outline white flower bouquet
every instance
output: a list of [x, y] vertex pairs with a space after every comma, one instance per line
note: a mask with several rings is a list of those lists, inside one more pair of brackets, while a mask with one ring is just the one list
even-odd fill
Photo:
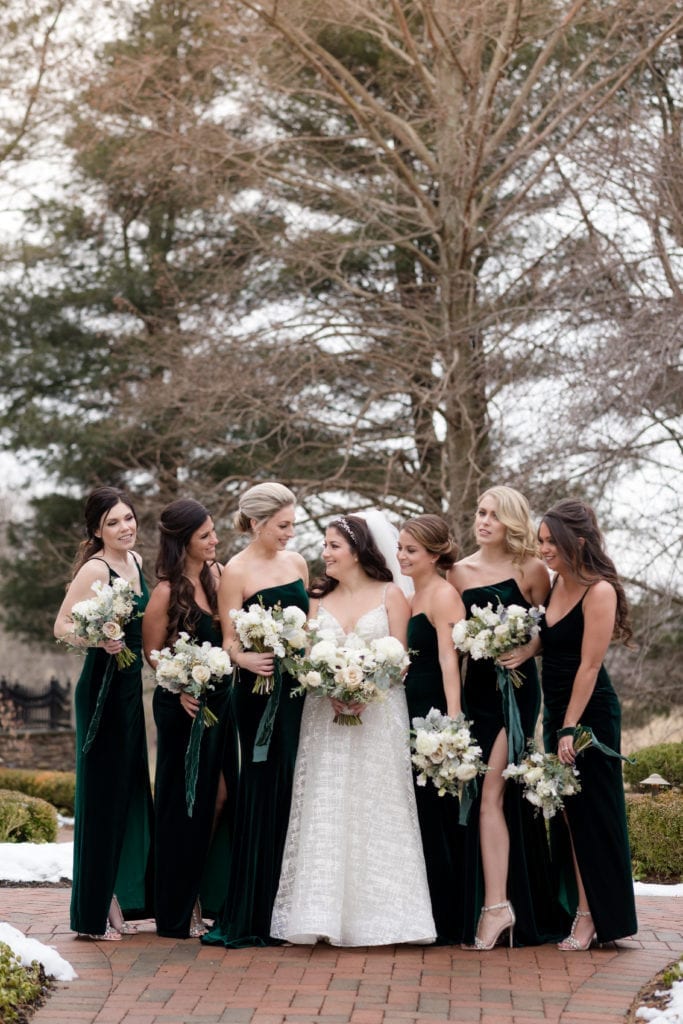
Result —
[[[293, 672], [300, 683], [293, 695], [306, 692], [332, 698], [346, 704], [368, 704], [382, 700], [391, 686], [399, 683], [410, 662], [408, 653], [399, 640], [390, 636], [374, 639], [366, 643], [361, 638], [351, 634], [341, 643], [337, 641], [333, 632], [320, 629], [316, 620], [309, 622], [312, 645], [308, 654], [295, 660]], [[334, 715], [333, 723], [345, 725], [361, 725], [361, 715], [345, 712]]]
[[[249, 605], [247, 609], [234, 609], [230, 611], [230, 616], [234, 623], [238, 637], [243, 648], [261, 653], [272, 652], [276, 657], [284, 660], [292, 658], [305, 647], [307, 637], [304, 629], [306, 614], [300, 607], [292, 605], [282, 608], [279, 602], [271, 608], [265, 608], [261, 602]], [[274, 676], [257, 675], [252, 692], [259, 694], [271, 694], [274, 684]]]
[[[452, 638], [455, 648], [468, 654], [473, 660], [488, 659], [496, 660], [503, 654], [526, 643], [538, 634], [540, 620], [545, 611], [543, 606], [527, 608], [513, 604], [506, 606], [499, 603], [495, 611], [490, 602], [484, 607], [472, 606], [470, 618], [463, 619], [455, 623], [452, 629]], [[514, 685], [518, 687], [522, 682], [522, 676], [515, 670], [509, 668], [508, 672]]]
[[533, 805], [537, 813], [541, 811], [545, 819], [550, 819], [564, 807], [564, 799], [579, 792], [581, 788], [578, 771], [575, 766], [561, 762], [556, 754], [546, 753], [532, 749], [518, 764], [510, 764], [501, 772], [504, 778], [511, 779], [524, 786], [523, 796]]
[[[159, 686], [173, 693], [185, 692], [202, 702], [215, 688], [215, 684], [231, 671], [231, 663], [227, 652], [219, 647], [213, 646], [207, 641], [200, 643], [192, 640], [186, 632], [181, 632], [172, 648], [168, 647], [151, 652], [151, 657], [157, 661], [156, 674], [156, 681]], [[204, 703], [202, 709], [205, 726], [216, 724], [217, 718]]]
[[[124, 625], [138, 615], [134, 601], [135, 593], [130, 583], [119, 577], [115, 577], [112, 582], [106, 584], [99, 580], [94, 581], [91, 588], [96, 596], [73, 604], [70, 615], [74, 626], [73, 635], [77, 638], [86, 640], [88, 646], [94, 646], [105, 640], [119, 640], [124, 638]], [[123, 649], [114, 657], [119, 668], [129, 667], [136, 659], [136, 654], [124, 645]]]
[[450, 794], [462, 798], [465, 785], [487, 771], [488, 767], [481, 758], [482, 750], [470, 732], [471, 723], [461, 712], [455, 719], [445, 715], [436, 708], [432, 708], [424, 718], [416, 717], [412, 720], [411, 746], [413, 751], [412, 762], [418, 771], [416, 782], [417, 786], [425, 786], [429, 780], [437, 788], [439, 796]]

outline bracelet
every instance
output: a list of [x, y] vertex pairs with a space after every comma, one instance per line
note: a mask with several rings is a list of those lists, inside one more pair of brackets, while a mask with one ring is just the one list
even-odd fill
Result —
[[575, 732], [575, 726], [568, 726], [557, 730], [557, 735], [558, 739], [564, 737], [569, 736], [573, 737]]

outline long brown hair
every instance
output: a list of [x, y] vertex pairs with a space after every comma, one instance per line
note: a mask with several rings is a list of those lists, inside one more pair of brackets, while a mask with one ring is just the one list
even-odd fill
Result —
[[104, 548], [103, 540], [95, 534], [100, 528], [103, 519], [117, 503], [122, 503], [129, 507], [133, 514], [137, 525], [138, 518], [131, 500], [127, 493], [120, 489], [108, 486], [102, 486], [93, 490], [87, 498], [84, 510], [85, 528], [86, 537], [79, 546], [72, 568], [72, 579], [85, 562]]
[[617, 598], [614, 637], [629, 646], [633, 636], [627, 599], [615, 566], [605, 550], [604, 538], [599, 528], [594, 510], [582, 499], [568, 498], [560, 501], [544, 514], [542, 520], [549, 529], [553, 542], [564, 559], [581, 582], [589, 586], [602, 579], [613, 585]]
[[[182, 629], [194, 636], [202, 611], [195, 601], [193, 582], [185, 575], [185, 564], [187, 548], [192, 536], [210, 516], [206, 508], [195, 499], [178, 499], [165, 507], [161, 512], [159, 524], [159, 546], [155, 566], [157, 579], [169, 582], [170, 590], [166, 643], [173, 643]], [[218, 617], [216, 581], [209, 564], [205, 562], [200, 572], [199, 579], [207, 598], [213, 619]]]

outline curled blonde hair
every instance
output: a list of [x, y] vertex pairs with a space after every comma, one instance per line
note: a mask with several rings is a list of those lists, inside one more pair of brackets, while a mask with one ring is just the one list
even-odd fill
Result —
[[496, 503], [496, 512], [498, 519], [506, 528], [505, 542], [514, 564], [521, 565], [528, 559], [538, 555], [536, 532], [532, 521], [528, 502], [523, 494], [511, 487], [503, 485], [499, 485], [487, 489], [478, 497], [478, 506], [486, 496], [492, 497]]
[[242, 533], [252, 533], [251, 519], [256, 520], [260, 525], [283, 508], [296, 503], [296, 498], [292, 491], [284, 485], [274, 481], [267, 481], [253, 486], [243, 493], [239, 501], [238, 509], [234, 516], [234, 526]]
[[423, 514], [407, 520], [400, 529], [408, 533], [432, 555], [437, 555], [436, 568], [447, 570], [453, 566], [457, 558], [458, 549], [447, 523], [441, 517], [434, 514]]

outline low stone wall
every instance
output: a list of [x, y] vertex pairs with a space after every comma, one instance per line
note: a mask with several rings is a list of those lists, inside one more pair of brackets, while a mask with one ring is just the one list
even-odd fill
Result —
[[7, 768], [21, 768], [70, 771], [75, 770], [75, 730], [64, 730], [55, 731], [14, 730], [10, 733], [0, 732], [0, 766]]

